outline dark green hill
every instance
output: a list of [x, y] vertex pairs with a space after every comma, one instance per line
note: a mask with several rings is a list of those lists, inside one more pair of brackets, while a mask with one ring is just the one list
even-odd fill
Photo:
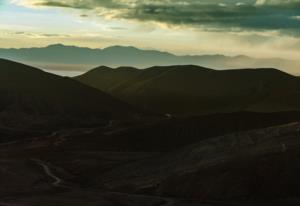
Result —
[[108, 67], [102, 66], [91, 70], [83, 75], [82, 76], [78, 76], [77, 79], [84, 83], [93, 87], [101, 89], [103, 91], [109, 92], [109, 91], [113, 90], [114, 87], [123, 86], [127, 81], [132, 79], [138, 75], [141, 71], [135, 68], [129, 67], [121, 67], [117, 69], [112, 69]]
[[65, 123], [71, 124], [80, 122], [84, 124], [88, 124], [92, 122], [106, 122], [112, 119], [116, 119], [133, 118], [138, 112], [127, 104], [115, 99], [109, 95], [98, 90], [80, 83], [72, 79], [62, 77], [47, 73], [35, 68], [21, 64], [1, 59], [0, 64], [0, 120], [2, 125], [24, 127], [38, 125], [47, 125]]
[[133, 105], [136, 105], [157, 112], [175, 115], [197, 115], [210, 113], [244, 111], [271, 112], [300, 110], [300, 79], [293, 76], [275, 69], [247, 69], [218, 71], [196, 66], [187, 65], [186, 66], [153, 67], [143, 70], [119, 68], [118, 69], [100, 68], [93, 70], [75, 78], [81, 82], [109, 93], [116, 97]]

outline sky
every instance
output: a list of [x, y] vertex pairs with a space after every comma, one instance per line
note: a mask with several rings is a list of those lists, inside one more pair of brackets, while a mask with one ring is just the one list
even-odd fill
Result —
[[238, 55], [246, 55], [254, 57], [267, 58], [277, 57], [298, 60], [300, 56], [300, 0], [172, 0], [0, 0], [0, 48], [9, 48], [40, 47], [58, 43], [93, 48], [102, 48], [114, 45], [134, 46], [143, 49], [154, 49], [171, 52], [177, 54], [221, 54], [233, 56]]

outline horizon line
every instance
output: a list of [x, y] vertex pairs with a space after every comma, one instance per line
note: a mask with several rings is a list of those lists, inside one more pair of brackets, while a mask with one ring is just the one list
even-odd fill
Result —
[[284, 58], [278, 57], [271, 57], [259, 58], [248, 55], [241, 54], [237, 55], [227, 55], [219, 53], [196, 54], [176, 54], [172, 52], [162, 50], [158, 49], [152, 49], [142, 48], [130, 45], [119, 45], [121, 44], [112, 45], [105, 47], [98, 47], [94, 48], [86, 46], [80, 46], [72, 44], [56, 43], [52, 43], [54, 44], [49, 44], [44, 46], [30, 47], [17, 47], [19, 48], [14, 47], [6, 48], [0, 47], [0, 49], [6, 50], [13, 49], [17, 50], [26, 49], [42, 49], [54, 46], [73, 47], [82, 49], [99, 50], [103, 50], [115, 47], [128, 48], [133, 48], [142, 51], [152, 51], [164, 53], [169, 54], [180, 57], [190, 56], [191, 57], [195, 57], [200, 56], [198, 57], [207, 56], [220, 56], [234, 58], [241, 57], [245, 57], [254, 59], [267, 60], [272, 59], [276, 59], [292, 61], [296, 61], [298, 60]]

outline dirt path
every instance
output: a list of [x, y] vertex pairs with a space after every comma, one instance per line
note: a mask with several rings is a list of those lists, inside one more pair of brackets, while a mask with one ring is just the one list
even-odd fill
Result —
[[51, 184], [55, 187], [66, 188], [70, 188], [68, 187], [67, 186], [62, 184], [63, 180], [57, 176], [53, 173], [48, 165], [42, 161], [38, 159], [30, 159], [33, 161], [37, 164], [42, 167], [46, 175], [50, 177], [54, 182]]

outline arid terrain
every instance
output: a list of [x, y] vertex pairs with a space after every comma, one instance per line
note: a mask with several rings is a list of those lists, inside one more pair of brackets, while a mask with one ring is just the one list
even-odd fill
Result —
[[[118, 126], [74, 129], [57, 131], [45, 136], [28, 137], [19, 141], [4, 143], [0, 145], [1, 159], [1, 205], [29, 206], [36, 205], [126, 205], [134, 206], [139, 205], [175, 205], [183, 206], [196, 205], [251, 205], [268, 204], [273, 205], [274, 197], [285, 204], [297, 205], [298, 190], [300, 182], [298, 176], [300, 168], [294, 163], [299, 161], [299, 144], [300, 126], [298, 122], [262, 128], [225, 134], [220, 136], [207, 133], [207, 137], [198, 135], [200, 131], [190, 128], [171, 136], [186, 145], [181, 147], [176, 144], [172, 147], [157, 147], [157, 151], [153, 151], [153, 147], [137, 147], [129, 138], [135, 138], [135, 129], [130, 126]], [[138, 128], [146, 133], [156, 131], [159, 139], [154, 136], [149, 142], [160, 145], [158, 140], [169, 134], [165, 132], [172, 128], [165, 122], [173, 120], [164, 120], [162, 122]], [[111, 144], [110, 139], [117, 140], [125, 137], [129, 139], [126, 144]], [[198, 139], [185, 140], [187, 133], [193, 133], [197, 135]]]
[[[300, 168], [298, 164], [300, 156], [300, 113], [295, 106], [299, 98], [298, 88], [293, 87], [299, 83], [299, 78], [274, 70], [256, 70], [264, 76], [259, 84], [243, 82], [243, 87], [232, 86], [222, 89], [239, 103], [240, 107], [236, 106], [230, 111], [219, 105], [208, 105], [211, 107], [216, 106], [218, 112], [199, 115], [188, 115], [193, 109], [197, 113], [203, 106], [187, 107], [190, 112], [183, 114], [162, 112], [154, 107], [148, 109], [116, 97], [116, 93], [108, 94], [70, 78], [53, 75], [25, 65], [2, 59], [0, 90], [1, 94], [0, 131], [0, 206], [66, 206], [70, 205], [137, 206], [158, 206], [263, 205], [298, 205], [300, 201]], [[163, 78], [178, 80], [178, 67], [166, 68], [172, 76]], [[220, 75], [224, 81], [237, 74], [231, 71]], [[191, 67], [192, 76], [197, 77], [197, 72], [203, 73], [203, 68]], [[251, 92], [254, 102], [243, 96], [245, 89]], [[249, 70], [237, 72], [240, 77], [244, 75], [249, 79]], [[216, 97], [223, 101], [233, 101], [215, 92]], [[163, 87], [162, 91], [166, 91], [168, 86], [156, 83], [154, 88]], [[255, 108], [251, 105], [263, 105], [259, 111], [243, 108]], [[148, 91], [144, 84], [136, 83], [146, 90], [135, 87], [137, 91]], [[175, 101], [173, 109], [182, 108], [182, 103]], [[173, 90], [173, 94], [189, 95], [181, 92], [180, 88]], [[290, 93], [275, 93], [291, 87]], [[273, 109], [271, 99], [283, 100], [275, 103]], [[149, 82], [148, 75], [142, 74], [134, 78], [146, 77]], [[156, 96], [150, 96], [154, 101], [158, 101]], [[159, 78], [150, 79], [159, 83]], [[272, 82], [277, 82], [276, 87], [272, 87]], [[190, 79], [190, 86], [195, 84]], [[131, 95], [139, 96], [134, 91]]]
[[300, 206], [300, 0], [0, 0], [0, 206]]

